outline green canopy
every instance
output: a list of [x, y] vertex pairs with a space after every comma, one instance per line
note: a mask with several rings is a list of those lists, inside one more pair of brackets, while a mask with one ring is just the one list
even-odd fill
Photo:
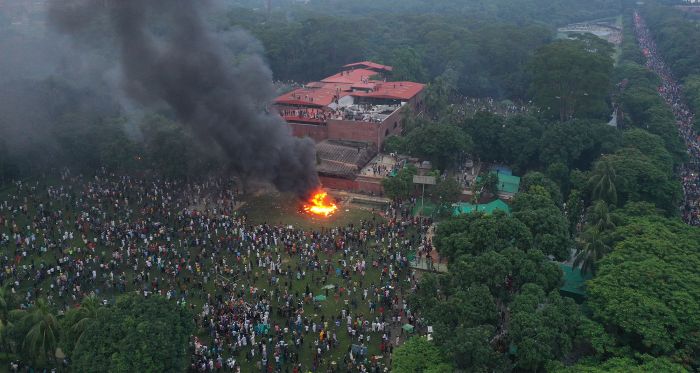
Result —
[[402, 328], [403, 330], [407, 332], [412, 333], [414, 332], [414, 326], [410, 324], [404, 324]]
[[324, 301], [328, 298], [324, 295], [318, 295], [313, 298], [315, 302], [316, 301]]

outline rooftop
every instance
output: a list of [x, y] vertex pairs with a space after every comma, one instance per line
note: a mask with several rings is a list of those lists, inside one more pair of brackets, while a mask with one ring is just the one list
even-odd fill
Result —
[[392, 66], [383, 65], [369, 61], [363, 61], [361, 62], [354, 63], [348, 64], [343, 66], [343, 68], [352, 68], [359, 67], [378, 70], [385, 71], [389, 71], [389, 72], [393, 70]]
[[582, 274], [579, 268], [574, 268], [568, 264], [558, 263], [563, 272], [564, 283], [559, 290], [565, 295], [576, 297], [585, 297], [586, 293], [585, 288], [585, 282], [592, 277], [590, 274]]
[[347, 84], [360, 83], [369, 83], [371, 77], [376, 76], [377, 72], [372, 70], [362, 69], [356, 69], [354, 70], [341, 71], [341, 72], [321, 80], [321, 82], [328, 83], [343, 83]]
[[424, 89], [425, 85], [420, 83], [411, 82], [407, 82], [383, 82], [375, 84], [373, 92], [354, 92], [350, 94], [353, 96], [358, 97], [383, 98], [407, 101], [414, 97]]
[[281, 104], [305, 106], [326, 107], [333, 103], [335, 99], [343, 92], [331, 87], [317, 87], [319, 88], [303, 87], [287, 93], [275, 99], [275, 103]]
[[319, 174], [349, 178], [354, 178], [357, 173], [375, 156], [376, 152], [373, 147], [366, 143], [349, 141], [326, 140], [316, 144], [317, 157], [319, 161], [317, 168]]
[[[323, 123], [329, 119], [338, 119], [368, 122], [382, 122], [390, 115], [421, 92], [426, 85], [419, 83], [402, 81], [398, 82], [388, 82], [372, 79], [378, 76], [377, 70], [387, 71], [390, 67], [367, 61], [346, 65], [345, 67], [358, 67], [352, 70], [346, 70], [317, 82], [311, 82], [302, 87], [277, 97], [275, 103], [285, 119], [289, 121], [298, 121], [301, 117], [304, 122]], [[309, 112], [298, 113], [305, 108], [309, 109]]]
[[518, 192], [520, 183], [520, 177], [506, 174], [498, 173], [498, 181], [497, 188], [499, 192], [514, 194]]

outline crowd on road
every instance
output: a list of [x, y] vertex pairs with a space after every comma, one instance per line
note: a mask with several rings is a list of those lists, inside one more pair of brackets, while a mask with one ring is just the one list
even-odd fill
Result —
[[413, 314], [402, 296], [417, 283], [406, 254], [414, 247], [423, 246], [431, 220], [412, 217], [410, 204], [390, 207], [384, 217], [343, 227], [311, 231], [284, 225], [253, 224], [236, 211], [239, 196], [234, 181], [214, 178], [198, 182], [173, 182], [152, 178], [115, 175], [102, 171], [90, 178], [64, 171], [55, 183], [16, 182], [0, 196], [0, 285], [7, 284], [25, 309], [42, 297], [64, 312], [90, 294], [110, 304], [119, 293], [137, 292], [146, 297], [158, 294], [193, 310], [200, 335], [193, 337], [191, 371], [230, 371], [289, 372], [328, 371], [380, 372], [389, 367], [392, 349], [402, 340], [403, 326], [409, 324], [418, 331], [424, 329], [420, 319]]
[[680, 173], [684, 195], [684, 201], [681, 211], [683, 218], [689, 225], [700, 226], [700, 138], [695, 132], [693, 126], [695, 118], [694, 114], [684, 102], [682, 92], [682, 87], [674, 77], [671, 71], [659, 55], [656, 45], [643, 19], [639, 14], [635, 13], [634, 18], [636, 35], [640, 46], [646, 59], [646, 65], [660, 77], [662, 84], [658, 89], [659, 93], [671, 108], [675, 116], [680, 134], [687, 148], [689, 160], [683, 165]]

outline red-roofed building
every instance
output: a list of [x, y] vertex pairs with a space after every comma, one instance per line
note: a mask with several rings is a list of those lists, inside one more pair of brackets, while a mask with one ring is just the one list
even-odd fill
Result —
[[295, 136], [312, 138], [317, 142], [328, 140], [352, 141], [368, 143], [378, 152], [387, 136], [402, 134], [404, 121], [403, 108], [410, 106], [415, 112], [423, 111], [423, 98], [425, 85], [413, 82], [387, 82], [385, 75], [393, 70], [392, 66], [387, 66], [368, 61], [345, 65], [343, 71], [317, 82], [309, 83], [303, 87], [280, 96], [274, 102], [275, 107], [290, 126]]
[[362, 62], [353, 63], [342, 66], [343, 68], [348, 69], [361, 68], [373, 70], [379, 72], [389, 72], [393, 71], [393, 67], [379, 64], [369, 61], [364, 61]]

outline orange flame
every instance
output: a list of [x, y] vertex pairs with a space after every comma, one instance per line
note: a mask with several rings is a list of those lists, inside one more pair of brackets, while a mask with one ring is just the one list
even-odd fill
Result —
[[326, 192], [320, 190], [315, 192], [308, 202], [303, 208], [305, 212], [316, 215], [328, 217], [337, 211], [338, 207], [328, 196]]

